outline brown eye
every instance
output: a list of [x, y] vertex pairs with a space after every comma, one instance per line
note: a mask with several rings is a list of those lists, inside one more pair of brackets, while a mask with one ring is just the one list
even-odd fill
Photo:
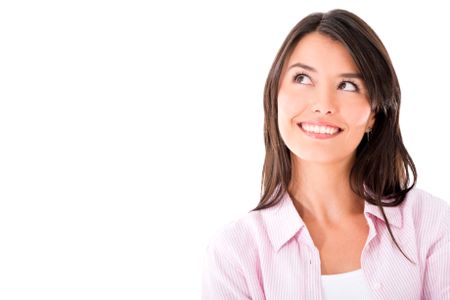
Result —
[[294, 76], [294, 81], [297, 83], [308, 85], [312, 84], [312, 82], [309, 76], [303, 73], [301, 73]]
[[347, 91], [355, 92], [359, 91], [359, 90], [358, 86], [354, 83], [349, 81], [344, 81], [339, 84], [339, 89], [341, 89]]

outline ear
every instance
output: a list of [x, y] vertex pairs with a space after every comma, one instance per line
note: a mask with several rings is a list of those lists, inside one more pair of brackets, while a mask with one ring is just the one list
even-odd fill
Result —
[[375, 112], [371, 112], [367, 125], [367, 130], [368, 128], [372, 129], [375, 123], [376, 118], [375, 117]]

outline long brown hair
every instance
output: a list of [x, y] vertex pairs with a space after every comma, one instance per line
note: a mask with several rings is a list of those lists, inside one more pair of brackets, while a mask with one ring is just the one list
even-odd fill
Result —
[[264, 90], [264, 124], [265, 158], [262, 175], [260, 202], [254, 210], [261, 210], [278, 204], [288, 188], [291, 178], [291, 153], [284, 143], [279, 133], [277, 117], [277, 99], [281, 74], [284, 65], [301, 38], [312, 32], [320, 32], [341, 43], [349, 52], [362, 75], [368, 91], [372, 111], [375, 112], [375, 121], [369, 140], [363, 138], [356, 150], [356, 158], [350, 173], [350, 185], [355, 194], [380, 208], [392, 239], [404, 256], [414, 264], [403, 252], [394, 238], [383, 208], [385, 206], [390, 207], [399, 205], [404, 201], [406, 194], [416, 185], [417, 175], [415, 166], [403, 143], [399, 125], [399, 113], [401, 94], [398, 79], [387, 51], [376, 33], [359, 17], [348, 11], [338, 9], [323, 13], [313, 13], [301, 20], [289, 33], [278, 52], [268, 75]]

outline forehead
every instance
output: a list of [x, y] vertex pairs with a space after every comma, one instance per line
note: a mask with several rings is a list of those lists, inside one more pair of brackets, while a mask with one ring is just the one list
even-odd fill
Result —
[[356, 72], [358, 69], [347, 49], [339, 42], [319, 32], [314, 32], [306, 35], [298, 42], [288, 60], [287, 67], [298, 62], [308, 65], [314, 68], [319, 72], [334, 72], [338, 73], [347, 72]]

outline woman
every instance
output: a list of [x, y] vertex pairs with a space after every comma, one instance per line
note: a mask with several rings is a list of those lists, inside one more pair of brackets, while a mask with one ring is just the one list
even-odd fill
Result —
[[263, 171], [261, 200], [257, 207], [243, 218], [225, 228], [210, 244], [204, 266], [203, 299], [450, 299], [450, 206], [445, 202], [423, 191], [413, 188], [416, 182], [416, 172], [414, 164], [403, 144], [399, 126], [400, 88], [395, 72], [387, 52], [377, 35], [363, 20], [348, 11], [334, 10], [327, 13], [311, 14], [299, 22], [288, 35], [277, 55], [267, 78], [264, 96], [265, 123], [264, 130], [266, 153]]

